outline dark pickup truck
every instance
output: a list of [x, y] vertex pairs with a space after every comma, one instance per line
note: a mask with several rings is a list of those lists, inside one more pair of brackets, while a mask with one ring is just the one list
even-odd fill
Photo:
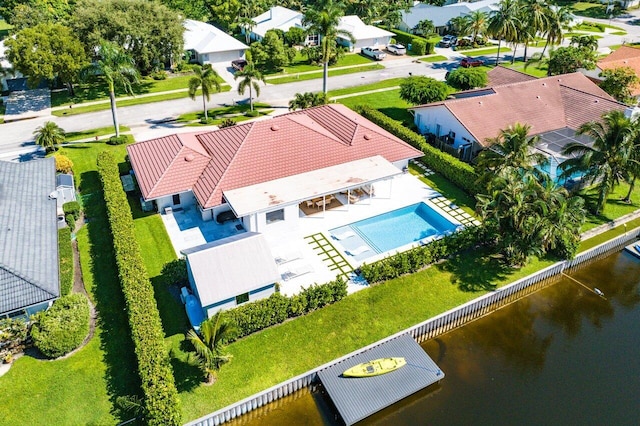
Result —
[[232, 61], [231, 64], [233, 68], [234, 69], [238, 71], [242, 71], [247, 64], [247, 61], [244, 59], [239, 59]]

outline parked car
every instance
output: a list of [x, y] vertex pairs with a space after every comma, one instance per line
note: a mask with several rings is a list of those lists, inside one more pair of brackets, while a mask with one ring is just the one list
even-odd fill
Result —
[[441, 47], [451, 47], [456, 46], [457, 41], [457, 37], [452, 35], [446, 35], [440, 40], [439, 45]]
[[387, 46], [387, 51], [388, 51], [393, 54], [398, 55], [402, 55], [406, 54], [406, 47], [400, 44], [390, 44], [388, 45]]
[[243, 59], [232, 60], [231, 64], [233, 68], [234, 69], [238, 71], [242, 71], [247, 64], [247, 60]]
[[473, 67], [482, 66], [484, 63], [484, 61], [480, 59], [466, 57], [468, 58], [463, 58], [460, 62], [460, 66], [467, 68], [469, 67]]
[[383, 51], [378, 48], [374, 47], [364, 47], [361, 49], [361, 53], [365, 56], [369, 57], [375, 60], [380, 60], [385, 59], [386, 55]]

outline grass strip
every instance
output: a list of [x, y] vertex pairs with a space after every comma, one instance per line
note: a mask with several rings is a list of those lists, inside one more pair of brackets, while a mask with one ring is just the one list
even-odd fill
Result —
[[[307, 74], [290, 75], [285, 77], [276, 77], [267, 79], [267, 83], [274, 84], [283, 84], [288, 83], [322, 78], [324, 72], [320, 71]], [[333, 70], [329, 70], [329, 77], [337, 76], [355, 73], [373, 71], [386, 68], [379, 64], [373, 64], [371, 65], [367, 65], [349, 68]]]
[[[297, 73], [322, 70], [322, 64], [309, 64], [309, 60], [298, 51], [297, 54], [293, 61], [292, 65], [284, 67], [282, 71], [274, 72], [268, 72], [263, 74], [267, 77]], [[347, 66], [369, 64], [373, 61], [372, 60], [360, 54], [357, 54], [346, 54], [338, 60], [336, 64], [329, 66], [329, 69]]]
[[[189, 97], [187, 89], [183, 92], [179, 92], [162, 94], [156, 96], [138, 97], [131, 99], [121, 99], [117, 101], [117, 107], [123, 107], [171, 100], [180, 99]], [[61, 117], [106, 110], [110, 109], [110, 103], [107, 102], [102, 103], [52, 111], [52, 115]], [[228, 85], [222, 85], [222, 92], [230, 91], [231, 87]], [[199, 96], [201, 93], [199, 90], [195, 96]]]
[[329, 91], [328, 94], [329, 98], [333, 97], [346, 95], [351, 94], [386, 88], [399, 86], [406, 79], [402, 77], [398, 78], [393, 78], [384, 80], [374, 83], [361, 85], [340, 89]]
[[[72, 142], [81, 140], [86, 139], [93, 139], [97, 136], [98, 137], [108, 135], [115, 134], [115, 130], [113, 126], [98, 128], [84, 131], [74, 132], [69, 132], [65, 134], [65, 138], [66, 142]], [[129, 127], [120, 125], [120, 131], [124, 132], [131, 131]]]
[[422, 62], [432, 63], [435, 62], [447, 61], [449, 59], [448, 58], [442, 55], [431, 55], [433, 56], [428, 56], [418, 59]]

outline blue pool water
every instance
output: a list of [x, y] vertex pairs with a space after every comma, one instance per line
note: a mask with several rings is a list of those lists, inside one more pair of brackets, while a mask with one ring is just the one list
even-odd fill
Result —
[[356, 247], [349, 247], [363, 242], [373, 250], [363, 254], [368, 257], [376, 253], [381, 253], [398, 248], [429, 237], [441, 235], [455, 230], [458, 225], [451, 222], [426, 204], [422, 202], [356, 222], [344, 227], [337, 228], [330, 231], [334, 235], [340, 235], [351, 230], [357, 235], [340, 241], [347, 251]]

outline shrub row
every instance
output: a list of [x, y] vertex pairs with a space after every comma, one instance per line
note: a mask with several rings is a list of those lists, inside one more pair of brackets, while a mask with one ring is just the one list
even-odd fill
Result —
[[483, 229], [480, 227], [469, 227], [435, 241], [427, 245], [418, 247], [404, 252], [393, 255], [371, 264], [363, 264], [360, 268], [361, 275], [371, 284], [395, 278], [406, 274], [413, 273], [420, 270], [426, 266], [445, 258], [457, 252], [468, 249], [482, 242], [484, 239]]
[[[419, 55], [430, 54], [435, 53], [435, 43], [429, 41], [421, 36], [415, 35], [401, 31], [397, 29], [390, 31], [395, 34], [395, 38], [397, 42], [407, 47], [408, 48], [411, 43], [411, 51]], [[416, 48], [422, 50], [417, 52]]]
[[36, 321], [30, 331], [35, 345], [46, 357], [56, 358], [64, 355], [79, 347], [89, 332], [89, 317], [90, 313], [88, 301], [83, 294], [75, 293], [62, 297], [54, 302], [49, 310], [36, 314]]
[[356, 111], [376, 124], [423, 152], [424, 156], [422, 160], [430, 169], [442, 175], [456, 185], [472, 195], [478, 193], [480, 189], [478, 183], [479, 176], [476, 172], [473, 167], [446, 153], [427, 143], [425, 138], [412, 130], [405, 127], [401, 123], [370, 107], [366, 106], [357, 106]]
[[75, 221], [76, 220], [80, 217], [81, 208], [80, 204], [76, 201], [69, 201], [71, 202], [64, 203], [63, 206], [63, 211], [65, 215], [65, 216], [69, 214], [73, 215]]
[[102, 183], [110, 226], [113, 237], [113, 244], [121, 285], [125, 300], [131, 334], [138, 363], [138, 371], [141, 381], [147, 423], [151, 425], [179, 425], [181, 416], [175, 381], [164, 342], [164, 333], [152, 286], [142, 259], [139, 246], [134, 236], [134, 225], [130, 208], [120, 181], [118, 165], [113, 155], [106, 150], [98, 156], [98, 169]]
[[277, 292], [267, 298], [244, 304], [236, 308], [224, 312], [223, 314], [230, 323], [236, 326], [237, 335], [233, 337], [232, 341], [269, 327], [283, 322], [289, 318], [303, 315], [343, 299], [347, 294], [347, 286], [345, 281], [339, 278], [334, 281], [320, 285], [313, 285], [302, 290], [299, 294], [289, 297]]
[[69, 228], [63, 228], [58, 230], [58, 242], [59, 264], [60, 269], [59, 271], [61, 292], [61, 296], [65, 296], [69, 294], [73, 286], [74, 273], [73, 266], [73, 256], [71, 242], [71, 232]]

